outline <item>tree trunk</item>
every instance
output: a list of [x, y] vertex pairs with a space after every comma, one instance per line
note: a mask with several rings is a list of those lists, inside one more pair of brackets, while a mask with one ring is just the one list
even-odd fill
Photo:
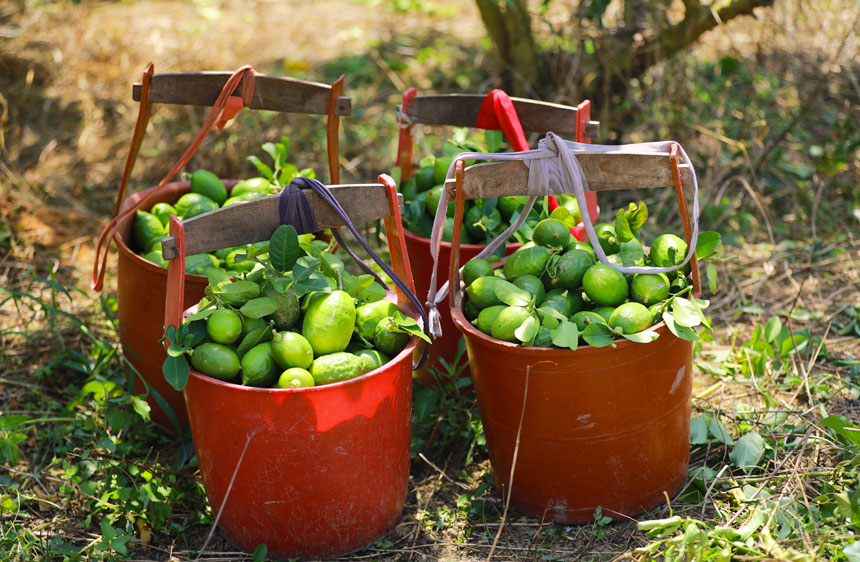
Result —
[[542, 58], [531, 29], [531, 20], [525, 0], [476, 0], [486, 29], [499, 57], [504, 64], [503, 75], [506, 90], [513, 95], [526, 97], [535, 95], [545, 77], [543, 73]]

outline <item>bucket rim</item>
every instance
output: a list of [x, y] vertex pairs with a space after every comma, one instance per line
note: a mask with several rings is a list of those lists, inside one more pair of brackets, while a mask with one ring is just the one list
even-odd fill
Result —
[[615, 340], [613, 346], [595, 347], [588, 345], [580, 346], [575, 350], [564, 348], [529, 346], [523, 346], [508, 342], [501, 341], [481, 332], [469, 322], [459, 308], [452, 308], [450, 312], [454, 323], [460, 331], [463, 336], [469, 337], [479, 340], [484, 345], [493, 346], [512, 354], [533, 356], [538, 355], [543, 359], [569, 358], [569, 354], [577, 353], [581, 356], [602, 353], [609, 351], [623, 350], [631, 346], [651, 345], [665, 338], [682, 341], [671, 333], [664, 320], [650, 327], [659, 334], [659, 338], [649, 343], [643, 344], [622, 338]]
[[[429, 247], [432, 239], [424, 237], [412, 232], [404, 226], [403, 231], [406, 238]], [[459, 244], [460, 249], [472, 250], [478, 252], [485, 248], [488, 244]], [[518, 242], [505, 243], [505, 249], [518, 249], [522, 244]], [[450, 250], [452, 246], [452, 242], [440, 241], [440, 248], [444, 248]]]
[[189, 377], [193, 377], [208, 385], [222, 387], [226, 390], [234, 390], [268, 395], [286, 393], [304, 393], [323, 392], [361, 382], [377, 375], [381, 375], [383, 371], [394, 367], [406, 360], [410, 361], [410, 371], [411, 369], [411, 356], [418, 343], [418, 336], [412, 336], [409, 342], [399, 354], [384, 364], [362, 375], [343, 381], [312, 387], [289, 388], [253, 387], [221, 380], [201, 373], [190, 366]]

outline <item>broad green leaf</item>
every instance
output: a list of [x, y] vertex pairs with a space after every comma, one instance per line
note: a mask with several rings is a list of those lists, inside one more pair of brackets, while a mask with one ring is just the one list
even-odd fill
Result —
[[287, 135], [282, 135], [279, 143], [283, 149], [283, 158], [285, 159], [288, 157], [291, 144], [291, 140]]
[[735, 444], [729, 456], [735, 466], [747, 472], [755, 468], [765, 451], [765, 445], [764, 440], [760, 434], [754, 431], [752, 431], [743, 435]]
[[648, 210], [646, 205], [643, 201], [639, 201], [638, 205], [630, 203], [628, 210], [625, 213], [630, 228], [635, 236], [647, 220], [648, 216]]
[[182, 356], [189, 351], [189, 349], [176, 343], [171, 343], [168, 348], [167, 351], [168, 356], [173, 357], [178, 357]]
[[293, 180], [301, 175], [300, 171], [294, 164], [290, 163], [285, 163], [281, 168], [278, 175], [278, 183], [281, 185], [287, 185]]
[[413, 417], [417, 423], [420, 423], [428, 421], [436, 408], [438, 397], [438, 390], [434, 388], [422, 388], [416, 392], [413, 402]]
[[842, 553], [845, 555], [848, 562], [860, 562], [860, 539], [846, 546], [842, 549]]
[[402, 169], [398, 166], [396, 166], [390, 170], [388, 174], [394, 181], [397, 186], [400, 187], [402, 176]]
[[343, 261], [332, 253], [321, 253], [322, 261], [320, 265], [321, 271], [327, 276], [336, 280], [345, 272], [345, 267]]
[[700, 415], [692, 417], [690, 424], [690, 445], [699, 445], [707, 443], [707, 434], [708, 436], [707, 421], [707, 415]]
[[583, 338], [587, 343], [593, 347], [603, 347], [613, 345], [613, 333], [607, 324], [597, 323], [592, 323], [585, 327], [583, 334]]
[[261, 343], [271, 340], [273, 336], [272, 329], [268, 324], [251, 330], [241, 341], [237, 347], [236, 353], [240, 358], [252, 348]]
[[133, 410], [144, 420], [147, 421], [150, 419], [150, 415], [151, 407], [147, 401], [140, 397], [131, 395], [131, 398]]
[[268, 551], [267, 545], [263, 543], [258, 545], [255, 548], [252, 554], [252, 562], [263, 562], [266, 558]]
[[673, 300], [672, 311], [675, 323], [679, 325], [691, 328], [695, 327], [701, 324], [701, 314], [698, 306], [691, 301], [682, 297], [675, 297]]
[[313, 258], [308, 256], [304, 256], [298, 259], [292, 270], [294, 281], [298, 282], [307, 279], [315, 272], [319, 269], [322, 263], [322, 259]]
[[776, 316], [772, 316], [765, 327], [765, 339], [769, 342], [774, 342], [779, 335], [782, 330], [783, 326], [781, 320]]
[[274, 298], [268, 297], [260, 297], [249, 300], [240, 308], [240, 312], [247, 317], [257, 319], [267, 316], [278, 310], [278, 303]]
[[195, 313], [185, 318], [183, 321], [187, 323], [208, 318], [212, 314], [218, 309], [214, 307], [209, 307], [202, 310], [199, 310]]
[[821, 425], [830, 429], [847, 442], [855, 446], [860, 446], [860, 428], [852, 424], [848, 418], [841, 416], [829, 416], [822, 419], [820, 423]]
[[558, 311], [548, 306], [537, 309], [538, 314], [541, 319], [541, 325], [551, 330], [557, 327], [561, 321], [565, 321], [566, 317]]
[[164, 360], [162, 367], [162, 372], [167, 382], [177, 391], [182, 391], [186, 385], [189, 376], [190, 370], [187, 360], [184, 355], [179, 357], [169, 356]]
[[532, 300], [532, 295], [527, 291], [521, 289], [509, 281], [499, 279], [493, 286], [496, 297], [509, 306], [527, 306]]
[[560, 221], [570, 228], [576, 227], [575, 217], [566, 207], [560, 206], [551, 212], [549, 219], [550, 218]]
[[214, 286], [226, 281], [230, 280], [230, 275], [222, 269], [211, 268], [207, 274], [207, 278], [210, 285]]
[[498, 152], [501, 147], [503, 138], [501, 131], [493, 130], [485, 130], [484, 133], [487, 146], [487, 151], [491, 153]]
[[720, 420], [716, 416], [712, 416], [708, 422], [708, 431], [715, 439], [727, 445], [731, 445], [735, 442]]
[[279, 272], [286, 272], [292, 270], [302, 252], [298, 240], [298, 235], [295, 229], [292, 225], [281, 225], [273, 234], [269, 244], [269, 259], [272, 266]]
[[354, 296], [355, 299], [362, 301], [365, 303], [375, 302], [384, 299], [387, 294], [385, 288], [380, 285], [379, 283], [374, 280], [370, 285], [359, 291]]
[[207, 337], [206, 322], [198, 320], [181, 325], [177, 334], [177, 342], [187, 348], [192, 348], [198, 345]]
[[700, 260], [709, 258], [718, 257], [721, 252], [721, 237], [720, 233], [712, 231], [699, 232], [696, 248], [696, 257]]
[[632, 341], [636, 343], [649, 343], [654, 341], [659, 338], [659, 334], [655, 331], [650, 328], [636, 333], [628, 334], [619, 334], [624, 338], [628, 340]]
[[676, 324], [672, 313], [667, 310], [662, 313], [662, 318], [672, 334], [681, 339], [687, 341], [697, 341], [700, 339], [697, 333], [692, 329], [688, 327]]
[[239, 281], [234, 281], [223, 284], [215, 288], [215, 293], [224, 296], [229, 297], [231, 302], [234, 300], [245, 300], [256, 297], [259, 293], [259, 287], [255, 282], [241, 280]]
[[261, 149], [269, 155], [274, 163], [279, 164], [278, 152], [277, 148], [274, 143], [270, 142], [266, 142], [262, 144]]
[[523, 322], [514, 332], [515, 337], [522, 343], [527, 344], [534, 341], [539, 329], [540, 325], [534, 316], [528, 316]]
[[328, 278], [324, 276], [321, 272], [316, 271], [312, 271], [308, 277], [294, 283], [293, 282], [292, 288], [298, 297], [300, 297], [310, 292], [319, 291], [329, 292], [333, 289]]
[[431, 343], [430, 338], [423, 332], [417, 320], [398, 311], [393, 316], [394, 325], [401, 330], [413, 335], [417, 336], [428, 343]]
[[253, 155], [249, 155], [246, 159], [253, 164], [260, 174], [271, 182], [275, 184], [275, 178], [272, 170], [269, 166], [264, 163], [257, 157]]
[[561, 348], [568, 348], [575, 351], [578, 347], [579, 339], [579, 332], [576, 324], [565, 319], [560, 322], [556, 328], [550, 330], [550, 334], [553, 344]]
[[631, 240], [634, 238], [634, 234], [628, 222], [628, 220], [624, 210], [620, 209], [617, 213], [616, 217], [615, 226], [616, 237], [619, 242], [626, 242]]
[[708, 262], [706, 269], [706, 275], [708, 283], [708, 288], [711, 293], [715, 293], [717, 290], [717, 272], [716, 268], [712, 262]]

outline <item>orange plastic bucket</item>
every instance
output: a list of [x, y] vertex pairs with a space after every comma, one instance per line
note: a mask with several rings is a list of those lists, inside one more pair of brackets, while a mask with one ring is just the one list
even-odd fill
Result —
[[[689, 438], [692, 355], [692, 343], [675, 338], [663, 323], [656, 330], [661, 336], [649, 345], [620, 340], [615, 348], [582, 347], [575, 351], [521, 346], [495, 340], [475, 329], [458, 308], [452, 312], [453, 322], [464, 335], [494, 476], [505, 498], [511, 485], [511, 505], [524, 513], [546, 520], [569, 523], [589, 523], [598, 505], [607, 516], [634, 515], [656, 507], [677, 492], [686, 477], [689, 455]], [[521, 414], [523, 419], [512, 485], [510, 475]]]
[[[447, 371], [439, 360], [444, 359], [448, 364], [452, 364], [456, 357], [460, 335], [456, 330], [450, 314], [447, 301], [443, 301], [438, 304], [443, 332], [443, 336], [434, 340], [430, 348], [428, 359], [424, 366], [413, 374], [423, 386], [434, 386], [438, 381], [430, 371], [434, 370], [443, 377]], [[417, 295], [424, 300], [430, 288], [430, 281], [433, 270], [433, 261], [430, 249], [430, 239], [419, 236], [404, 229], [406, 247], [415, 276]], [[437, 279], [444, 279], [447, 274], [446, 268], [450, 258], [452, 244], [448, 242], [441, 242], [437, 270]], [[473, 258], [486, 247], [479, 244], [463, 244], [459, 246], [461, 255], [465, 262]], [[505, 254], [509, 255], [522, 245], [518, 243], [506, 244]], [[468, 364], [460, 376], [464, 377], [470, 376]], [[461, 364], [465, 363], [465, 355], [461, 360]]]
[[[146, 260], [132, 250], [132, 221], [128, 221], [117, 233], [114, 239], [119, 250], [117, 268], [117, 302], [120, 340], [127, 360], [139, 376], [134, 376], [134, 394], [145, 394], [147, 383], [160, 398], [150, 393], [146, 399], [151, 407], [151, 419], [160, 426], [169, 430], [184, 429], [187, 425], [187, 416], [182, 394], [174, 389], [166, 382], [162, 373], [162, 366], [166, 353], [160, 341], [164, 334], [163, 317], [167, 287], [167, 269]], [[208, 281], [205, 276], [186, 274], [184, 299], [188, 302], [197, 302], [202, 298]], [[178, 198], [189, 191], [189, 181], [168, 183], [153, 200], [152, 204], [159, 202], [175, 203]], [[154, 187], [131, 195], [123, 203], [122, 210], [129, 209], [148, 196]], [[230, 190], [236, 182], [228, 180], [225, 184]], [[162, 404], [169, 407], [169, 412]]]
[[411, 436], [411, 358], [414, 341], [388, 364], [359, 378], [325, 386], [293, 390], [252, 388], [223, 382], [192, 371], [184, 392], [194, 443], [206, 493], [214, 514], [222, 513], [218, 523], [224, 535], [246, 553], [265, 542], [269, 557], [280, 559], [336, 557], [367, 546], [390, 530], [401, 516], [408, 488]]
[[[678, 491], [685, 479], [689, 460], [689, 434], [691, 407], [692, 343], [675, 337], [663, 321], [653, 328], [660, 336], [649, 344], [617, 339], [612, 347], [579, 346], [576, 350], [522, 346], [497, 340], [479, 331], [463, 315], [457, 246], [454, 242], [449, 267], [450, 309], [454, 324], [464, 336], [494, 476], [503, 498], [510, 494], [510, 504], [522, 512], [540, 519], [566, 523], [591, 523], [596, 507], [612, 518], [637, 515], [659, 505]], [[676, 143], [667, 157], [689, 245], [694, 247], [679, 171]], [[456, 163], [454, 240], [459, 238], [464, 206], [462, 161]], [[694, 295], [700, 295], [698, 265], [693, 254], [691, 265]]]

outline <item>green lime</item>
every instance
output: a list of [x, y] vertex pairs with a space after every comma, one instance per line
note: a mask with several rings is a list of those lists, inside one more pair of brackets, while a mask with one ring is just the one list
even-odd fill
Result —
[[414, 176], [406, 180], [401, 187], [400, 190], [403, 196], [404, 201], [408, 202], [417, 200], [419, 193], [417, 190], [417, 185]]
[[536, 306], [540, 306], [544, 299], [546, 294], [546, 291], [543, 282], [537, 277], [533, 275], [527, 274], [517, 277], [513, 282], [515, 286], [528, 292], [534, 297]]
[[664, 302], [658, 302], [649, 306], [648, 309], [652, 317], [652, 325], [656, 324], [662, 321], [662, 315], [664, 311]]
[[574, 249], [563, 254], [559, 260], [556, 269], [556, 277], [550, 280], [551, 286], [569, 290], [571, 291], [579, 289], [582, 285], [582, 280], [587, 270], [595, 264], [593, 255], [584, 250]]
[[615, 311], [616, 307], [610, 306], [601, 306], [592, 310], [601, 316], [608, 323], [609, 319], [614, 311]]
[[470, 322], [476, 319], [480, 313], [481, 309], [476, 306], [472, 301], [467, 299], [463, 305], [463, 311], [464, 315]]
[[560, 205], [568, 210], [573, 219], [574, 224], [577, 224], [581, 222], [581, 214], [578, 202], [575, 196], [567, 194], [561, 194], [556, 196], [555, 195], [557, 201]]
[[548, 307], [557, 311], [566, 317], [570, 316], [571, 312], [570, 302], [565, 290], [554, 290], [547, 293], [540, 307]]
[[[444, 187], [443, 185], [438, 185], [428, 190], [427, 195], [426, 204], [428, 213], [432, 216], [435, 217], [437, 213], [438, 207]], [[455, 207], [455, 203], [452, 199], [447, 202], [446, 217], [453, 219]]]
[[504, 341], [513, 342], [518, 341], [514, 333], [531, 314], [526, 307], [521, 307], [509, 306], [501, 310], [494, 319], [491, 325], [491, 337]]
[[294, 367], [286, 370], [279, 377], [275, 385], [278, 388], [302, 388], [315, 386], [315, 381], [310, 372], [303, 368]]
[[232, 205], [238, 203], [266, 196], [267, 194], [262, 191], [255, 190], [253, 191], [247, 191], [239, 195], [231, 197], [226, 200], [221, 207], [224, 208]]
[[375, 329], [373, 341], [375, 348], [388, 356], [393, 357], [400, 353], [408, 343], [410, 338], [410, 334], [400, 330], [397, 326], [393, 318], [388, 317], [380, 320]]
[[181, 218], [185, 216], [189, 208], [194, 204], [202, 201], [211, 203], [216, 208], [218, 207], [218, 203], [203, 194], [197, 193], [186, 193], [180, 197], [174, 205], [177, 212], [177, 216]]
[[470, 301], [474, 303], [480, 310], [491, 306], [502, 304], [502, 301], [496, 296], [495, 291], [496, 284], [505, 281], [494, 276], [484, 276], [478, 278], [466, 287], [466, 293]]
[[159, 218], [160, 222], [166, 227], [168, 224], [170, 215], [177, 215], [177, 209], [172, 205], [165, 202], [159, 202], [152, 206], [149, 212]]
[[347, 347], [354, 331], [356, 314], [354, 300], [349, 294], [341, 290], [336, 290], [329, 293], [319, 293], [311, 297], [302, 325], [302, 334], [310, 343], [316, 356], [324, 355], [342, 351]]
[[618, 328], [625, 334], [632, 334], [640, 332], [651, 326], [653, 316], [646, 306], [637, 302], [628, 302], [618, 306], [609, 318], [609, 327]]
[[241, 337], [243, 325], [241, 315], [233, 310], [225, 308], [219, 308], [207, 318], [207, 332], [211, 340], [217, 343], [226, 344], [231, 344], [236, 342]]
[[473, 324], [482, 332], [488, 335], [491, 335], [492, 324], [499, 312], [508, 307], [505, 305], [494, 305], [481, 310]]
[[376, 349], [361, 349], [352, 353], [361, 358], [365, 358], [370, 361], [371, 366], [369, 370], [373, 370], [382, 366], [389, 362], [390, 358]]
[[555, 219], [548, 218], [539, 222], [534, 229], [533, 234], [533, 240], [537, 245], [550, 247], [565, 248], [569, 245], [571, 236], [569, 228], [563, 223]]
[[[241, 336], [242, 338], [246, 337], [249, 333], [256, 329], [268, 326], [268, 322], [262, 318], [251, 318], [243, 316], [243, 331]], [[269, 332], [269, 339], [271, 339], [271, 329]]]
[[670, 282], [667, 276], [662, 272], [657, 274], [638, 274], [634, 276], [631, 285], [631, 295], [633, 300], [647, 306], [657, 303], [666, 299], [669, 294]]
[[[443, 229], [442, 240], [446, 242], [451, 242], [453, 238], [454, 226], [454, 219], [451, 217], [446, 217]], [[460, 236], [460, 244], [467, 244], [472, 243], [472, 239], [467, 229], [461, 227]]]
[[155, 243], [160, 241], [164, 237], [168, 235], [168, 231], [159, 218], [149, 212], [138, 210], [136, 212], [133, 227], [133, 235], [134, 239], [142, 253], [149, 252]]
[[369, 342], [372, 342], [377, 324], [384, 318], [394, 316], [394, 314], [400, 310], [395, 304], [387, 300], [380, 300], [362, 305], [356, 308], [356, 317], [355, 324], [357, 334]]
[[190, 189], [192, 193], [198, 193], [204, 195], [215, 202], [219, 207], [227, 198], [227, 190], [220, 178], [212, 172], [202, 169], [198, 169], [193, 172], [190, 179]]
[[257, 345], [250, 349], [241, 359], [242, 379], [242, 384], [247, 386], [262, 387], [269, 387], [274, 384], [278, 376], [279, 371], [272, 352], [272, 346], [271, 342], [265, 342]]
[[435, 175], [434, 166], [425, 166], [418, 169], [414, 175], [417, 189], [418, 192], [424, 192], [432, 188], [440, 183], [435, 180]]
[[524, 249], [520, 248], [508, 257], [503, 267], [505, 277], [509, 280], [513, 280], [522, 275], [533, 275], [539, 278], [543, 275], [549, 261], [551, 254], [547, 248], [542, 246], [536, 246]]
[[288, 330], [294, 326], [298, 321], [300, 316], [300, 309], [298, 299], [291, 287], [282, 293], [280, 293], [271, 282], [267, 281], [262, 284], [261, 296], [265, 297], [272, 298], [277, 302], [277, 310], [268, 316], [274, 323], [274, 327], [278, 330]]
[[186, 256], [185, 263], [185, 268], [186, 274], [203, 275], [207, 275], [209, 270], [213, 268], [218, 268], [220, 263], [218, 259], [212, 254], [204, 253], [206, 254], [197, 254]]
[[469, 286], [473, 281], [479, 277], [488, 276], [493, 276], [493, 267], [487, 260], [475, 258], [466, 263], [462, 271], [462, 278], [465, 285]]
[[572, 237], [571, 242], [567, 247], [567, 251], [576, 249], [585, 251], [595, 257], [594, 249], [589, 243], [577, 240]]
[[296, 367], [307, 369], [313, 361], [313, 350], [309, 342], [300, 334], [293, 332], [283, 331], [281, 332], [276, 332], [271, 342], [273, 358], [280, 367], [285, 369]]
[[266, 194], [273, 194], [276, 190], [269, 180], [263, 177], [254, 177], [242, 181], [236, 184], [230, 192], [230, 197], [233, 198], [251, 192], [260, 192]]
[[465, 213], [463, 221], [464, 227], [473, 239], [485, 239], [493, 230], [487, 226], [500, 225], [502, 221], [501, 215], [498, 209], [492, 209], [489, 214], [485, 215], [481, 206], [475, 204]]
[[597, 235], [600, 244], [606, 254], [613, 254], [618, 252], [620, 247], [617, 238], [614, 226], [609, 223], [599, 223], [594, 225], [594, 229]]
[[447, 178], [447, 174], [454, 157], [452, 156], [442, 156], [435, 159], [433, 167], [434, 171], [434, 180], [436, 184], [443, 184]]
[[240, 369], [240, 362], [235, 352], [229, 347], [219, 343], [206, 342], [194, 348], [191, 357], [192, 366], [201, 373], [222, 380], [231, 380], [237, 375]]
[[212, 252], [213, 255], [220, 260], [226, 260], [226, 257], [234, 251], [239, 249], [243, 249], [247, 250], [249, 246], [234, 246], [234, 247], [219, 249]]
[[163, 258], [162, 252], [159, 250], [152, 250], [140, 256], [146, 260], [162, 267], [168, 267], [169, 262]]
[[499, 198], [497, 207], [500, 211], [501, 215], [506, 221], [510, 221], [513, 213], [522, 209], [529, 198], [526, 196], [507, 196]]
[[686, 256], [688, 248], [687, 242], [675, 235], [666, 233], [659, 235], [652, 243], [650, 249], [650, 259], [653, 264], [658, 267], [671, 267], [681, 264]]
[[580, 311], [571, 316], [570, 320], [576, 324], [579, 332], [582, 333], [589, 324], [594, 323], [606, 323], [604, 317], [593, 311]]
[[369, 363], [366, 359], [347, 352], [341, 351], [317, 357], [313, 362], [309, 370], [317, 386], [351, 379], [364, 374], [368, 371]]
[[623, 275], [612, 266], [598, 263], [590, 267], [583, 276], [582, 287], [589, 299], [600, 305], [609, 306], [617, 306], [626, 300], [628, 296], [628, 284]]

